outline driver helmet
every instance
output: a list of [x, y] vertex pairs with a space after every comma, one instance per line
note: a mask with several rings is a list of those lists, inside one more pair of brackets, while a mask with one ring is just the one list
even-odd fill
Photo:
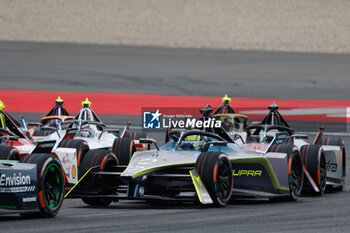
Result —
[[83, 137], [92, 137], [93, 133], [92, 134], [92, 130], [89, 125], [85, 125], [81, 126], [80, 132], [80, 136]]
[[0, 111], [1, 111], [7, 106], [5, 105], [4, 105], [3, 101], [0, 100]]
[[50, 126], [54, 127], [58, 127], [58, 126], [60, 123], [61, 122], [57, 119], [53, 119], [51, 120], [50, 121]]
[[0, 128], [6, 128], [6, 122], [4, 117], [1, 111], [7, 106], [5, 105], [4, 105], [3, 101], [0, 100]]
[[181, 147], [182, 150], [195, 150], [195, 148], [192, 143], [188, 142], [186, 142], [182, 144]]
[[[192, 135], [194, 136], [189, 136], [184, 139], [185, 142], [183, 144], [186, 147], [185, 143], [186, 144], [191, 144], [191, 146], [187, 145], [187, 147], [188, 148], [195, 149], [201, 148], [200, 147], [200, 136], [198, 135]], [[182, 146], [181, 144], [181, 149], [182, 147]], [[188, 150], [190, 149], [188, 149], [186, 149]]]

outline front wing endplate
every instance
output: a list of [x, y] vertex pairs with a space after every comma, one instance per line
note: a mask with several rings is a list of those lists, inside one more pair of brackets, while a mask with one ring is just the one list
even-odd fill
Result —
[[200, 177], [197, 171], [197, 170], [193, 169], [195, 170], [191, 170], [190, 173], [194, 186], [200, 202], [203, 204], [213, 204], [213, 202], [209, 194]]

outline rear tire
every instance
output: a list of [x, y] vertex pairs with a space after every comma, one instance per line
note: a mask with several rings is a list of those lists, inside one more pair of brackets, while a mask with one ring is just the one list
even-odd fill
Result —
[[325, 192], [326, 186], [326, 179], [327, 173], [325, 156], [323, 151], [321, 145], [305, 145], [300, 148], [300, 151], [303, 159], [303, 163], [315, 183], [320, 191], [319, 192], [315, 192], [309, 180], [307, 178], [302, 191], [304, 194], [313, 195], [321, 195]]
[[137, 140], [141, 138], [147, 138], [147, 134], [144, 132], [128, 132], [126, 136], [123, 138], [129, 138], [133, 140]]
[[133, 154], [136, 150], [135, 145], [132, 139], [128, 138], [119, 138], [114, 140], [112, 148], [112, 152], [116, 155], [118, 162], [119, 160], [119, 165], [128, 165]]
[[19, 161], [20, 159], [20, 155], [19, 151], [15, 148], [10, 146], [4, 145], [0, 145], [0, 160], [14, 160]]
[[[103, 149], [97, 149], [95, 150], [90, 150], [85, 156], [82, 162], [79, 177], [79, 179], [92, 167], [98, 166], [98, 171], [110, 171], [111, 166], [118, 165], [117, 157], [111, 152]], [[111, 184], [111, 179], [102, 176], [90, 176], [86, 175], [88, 176], [83, 180], [79, 189], [81, 193], [95, 193], [105, 195], [116, 194], [117, 187], [111, 189], [107, 186]], [[92, 198], [82, 198], [83, 202], [90, 205], [95, 206], [108, 206], [112, 202], [112, 198], [98, 198], [100, 197]]]
[[343, 190], [345, 186], [346, 172], [346, 154], [344, 142], [341, 138], [321, 138], [321, 140], [319, 142], [320, 145], [328, 145], [339, 146], [341, 149], [341, 157], [342, 177], [342, 184], [339, 186], [335, 187], [331, 186], [327, 186], [327, 188], [330, 188], [334, 190], [339, 190], [339, 191]]
[[20, 160], [21, 163], [32, 163], [37, 164], [37, 176], [38, 194], [38, 198], [40, 205], [40, 213], [26, 213], [20, 214], [24, 217], [54, 217], [58, 213], [63, 201], [64, 197], [64, 191], [65, 186], [64, 181], [64, 175], [62, 167], [60, 161], [54, 156], [50, 154], [29, 154]]
[[209, 194], [215, 205], [221, 207], [226, 206], [229, 202], [231, 198], [233, 188], [233, 184], [232, 167], [227, 155], [220, 152], [202, 152], [198, 157], [196, 162], [195, 167], [205, 186]]

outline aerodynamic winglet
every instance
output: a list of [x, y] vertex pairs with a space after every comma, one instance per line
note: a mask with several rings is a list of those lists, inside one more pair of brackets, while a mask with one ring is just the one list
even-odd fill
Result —
[[201, 179], [197, 171], [197, 170], [193, 169], [195, 170], [191, 170], [190, 173], [194, 186], [200, 202], [203, 204], [213, 204], [213, 202]]

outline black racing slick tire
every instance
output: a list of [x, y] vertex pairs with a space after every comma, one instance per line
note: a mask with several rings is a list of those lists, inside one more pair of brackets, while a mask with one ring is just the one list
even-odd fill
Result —
[[[93, 150], [90, 150], [85, 156], [82, 162], [79, 177], [80, 180], [89, 170], [91, 168], [97, 167], [96, 171], [110, 171], [112, 166], [118, 165], [118, 161], [115, 155], [111, 152], [107, 150], [103, 149], [97, 149]], [[97, 195], [107, 195], [116, 194], [117, 186], [110, 187], [112, 183], [111, 178], [104, 176], [91, 175], [87, 174], [82, 181], [79, 190], [82, 194], [87, 193], [93, 193]], [[84, 203], [94, 206], [108, 206], [112, 202], [112, 198], [92, 197], [84, 197], [82, 199]]]
[[136, 132], [138, 133], [134, 132], [128, 132], [125, 138], [129, 138], [133, 140], [137, 140], [141, 138], [147, 138], [147, 134], [144, 132]]
[[229, 202], [231, 198], [233, 187], [232, 166], [226, 154], [219, 152], [202, 152], [198, 157], [196, 162], [195, 167], [205, 186], [214, 204], [215, 205], [221, 207], [226, 206]]
[[20, 159], [20, 155], [19, 151], [15, 148], [10, 146], [4, 145], [0, 145], [0, 160], [15, 160], [19, 161]]
[[135, 145], [132, 139], [128, 138], [118, 138], [114, 140], [112, 148], [112, 152], [116, 155], [118, 162], [119, 160], [119, 165], [128, 165], [131, 158], [136, 149]]
[[300, 148], [300, 151], [303, 159], [303, 163], [319, 190], [317, 193], [313, 188], [309, 180], [307, 178], [304, 184], [303, 191], [302, 189], [303, 194], [312, 195], [321, 195], [325, 192], [326, 186], [326, 179], [327, 173], [325, 156], [321, 145], [305, 145]]
[[273, 146], [269, 148], [268, 152], [285, 153], [287, 154], [288, 172], [289, 193], [289, 197], [284, 197], [270, 198], [271, 201], [295, 201], [299, 198], [301, 194], [304, 181], [304, 175], [303, 168], [302, 157], [296, 146], [295, 146], [291, 144], [282, 145], [284, 144], [280, 145], [273, 145]]
[[80, 168], [82, 160], [83, 162], [84, 157], [89, 150], [89, 147], [86, 141], [79, 139], [63, 139], [58, 146], [58, 147], [63, 148], [74, 148], [76, 149], [77, 157], [77, 164], [79, 170]]
[[37, 165], [37, 175], [38, 197], [40, 209], [40, 213], [26, 213], [20, 214], [24, 217], [54, 217], [58, 213], [63, 201], [64, 197], [64, 191], [65, 186], [64, 177], [64, 173], [60, 161], [54, 156], [50, 154], [30, 154], [20, 159], [20, 163], [32, 163]]
[[327, 185], [327, 188], [330, 188], [334, 190], [343, 190], [345, 186], [346, 172], [346, 153], [344, 141], [340, 138], [321, 138], [321, 139], [318, 144], [323, 145], [335, 146], [339, 146], [341, 151], [341, 156], [342, 182], [339, 186], [334, 187], [330, 186], [328, 187]]

